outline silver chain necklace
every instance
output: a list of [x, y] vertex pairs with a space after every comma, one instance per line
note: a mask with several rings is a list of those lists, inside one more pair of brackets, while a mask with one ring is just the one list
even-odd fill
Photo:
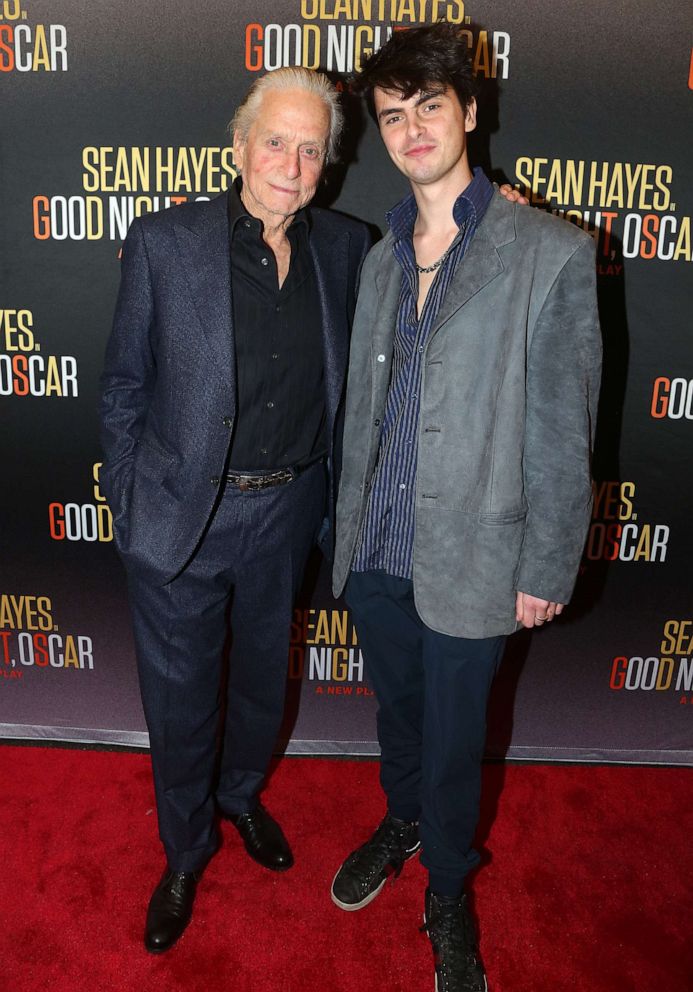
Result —
[[415, 262], [415, 266], [418, 273], [431, 273], [438, 269], [446, 259], [452, 247], [451, 245], [436, 262], [431, 265], [426, 267], [422, 266]]
[[455, 245], [460, 239], [464, 239], [466, 231], [466, 224], [463, 224], [459, 231], [459, 236], [455, 238], [438, 260], [429, 266], [425, 267], [419, 265], [415, 260], [415, 267], [418, 273], [422, 274], [436, 271], [444, 262]]

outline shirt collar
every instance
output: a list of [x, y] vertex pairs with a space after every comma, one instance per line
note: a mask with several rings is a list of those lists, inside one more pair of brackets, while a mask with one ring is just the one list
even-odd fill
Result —
[[[241, 220], [251, 221], [250, 226], [255, 228], [259, 235], [262, 230], [262, 222], [247, 211], [241, 199], [242, 179], [239, 175], [228, 190], [227, 196], [228, 202], [228, 211], [231, 236], [233, 236], [237, 223]], [[310, 216], [308, 208], [305, 207], [298, 211], [288, 230], [293, 231], [302, 228], [307, 232], [310, 228]]]
[[[493, 196], [493, 186], [479, 166], [474, 169], [472, 180], [457, 198], [453, 207], [453, 217], [458, 228], [470, 222], [474, 229], [478, 226]], [[412, 239], [413, 229], [418, 212], [414, 194], [410, 193], [393, 208], [386, 216], [387, 222], [396, 240]]]

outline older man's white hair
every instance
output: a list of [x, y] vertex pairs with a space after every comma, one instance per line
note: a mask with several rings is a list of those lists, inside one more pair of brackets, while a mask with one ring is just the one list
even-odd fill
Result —
[[343, 113], [336, 88], [324, 73], [300, 67], [284, 67], [269, 72], [255, 81], [250, 88], [243, 101], [237, 109], [229, 126], [232, 135], [237, 131], [245, 141], [253, 123], [259, 112], [264, 94], [269, 90], [286, 90], [301, 89], [319, 96], [323, 101], [329, 113], [330, 127], [326, 153], [326, 161], [334, 161], [344, 122]]

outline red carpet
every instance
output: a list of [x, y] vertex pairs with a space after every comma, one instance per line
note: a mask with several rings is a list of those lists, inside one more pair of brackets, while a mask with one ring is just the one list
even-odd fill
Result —
[[[141, 938], [146, 902], [163, 866], [157, 835], [147, 756], [5, 746], [0, 749], [4, 801], [3, 836], [4, 865], [0, 874], [0, 989], [4, 992], [311, 992], [433, 992], [431, 956], [426, 937], [418, 932], [426, 874], [418, 863], [408, 864], [401, 879], [361, 912], [346, 914], [331, 904], [328, 887], [342, 857], [368, 834], [382, 813], [375, 763], [286, 758], [278, 765], [265, 796], [266, 805], [280, 819], [294, 845], [297, 866], [285, 876], [269, 873], [248, 860], [232, 827], [224, 825], [225, 845], [207, 870], [199, 890], [193, 922], [175, 949], [155, 958], [144, 951]], [[691, 992], [691, 874], [690, 770], [583, 766], [486, 766], [483, 823], [480, 831], [486, 864], [474, 883], [476, 912], [481, 924], [481, 946], [493, 992]]]

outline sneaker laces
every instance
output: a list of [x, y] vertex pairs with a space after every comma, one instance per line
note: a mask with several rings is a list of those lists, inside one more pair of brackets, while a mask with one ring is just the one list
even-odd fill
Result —
[[382, 871], [384, 866], [390, 864], [393, 868], [392, 882], [400, 875], [406, 860], [404, 837], [405, 830], [410, 824], [406, 823], [402, 826], [388, 813], [377, 829], [371, 840], [355, 852], [349, 859], [351, 867], [362, 864], [368, 869], [367, 874], [369, 878]]
[[[459, 972], [461, 967], [480, 967], [473, 924], [467, 912], [458, 904], [443, 906], [438, 902], [436, 909], [420, 928], [420, 932], [426, 932], [435, 945], [436, 957], [444, 962], [444, 967], [451, 973]], [[480, 980], [466, 986], [470, 992], [484, 992], [486, 985]]]

